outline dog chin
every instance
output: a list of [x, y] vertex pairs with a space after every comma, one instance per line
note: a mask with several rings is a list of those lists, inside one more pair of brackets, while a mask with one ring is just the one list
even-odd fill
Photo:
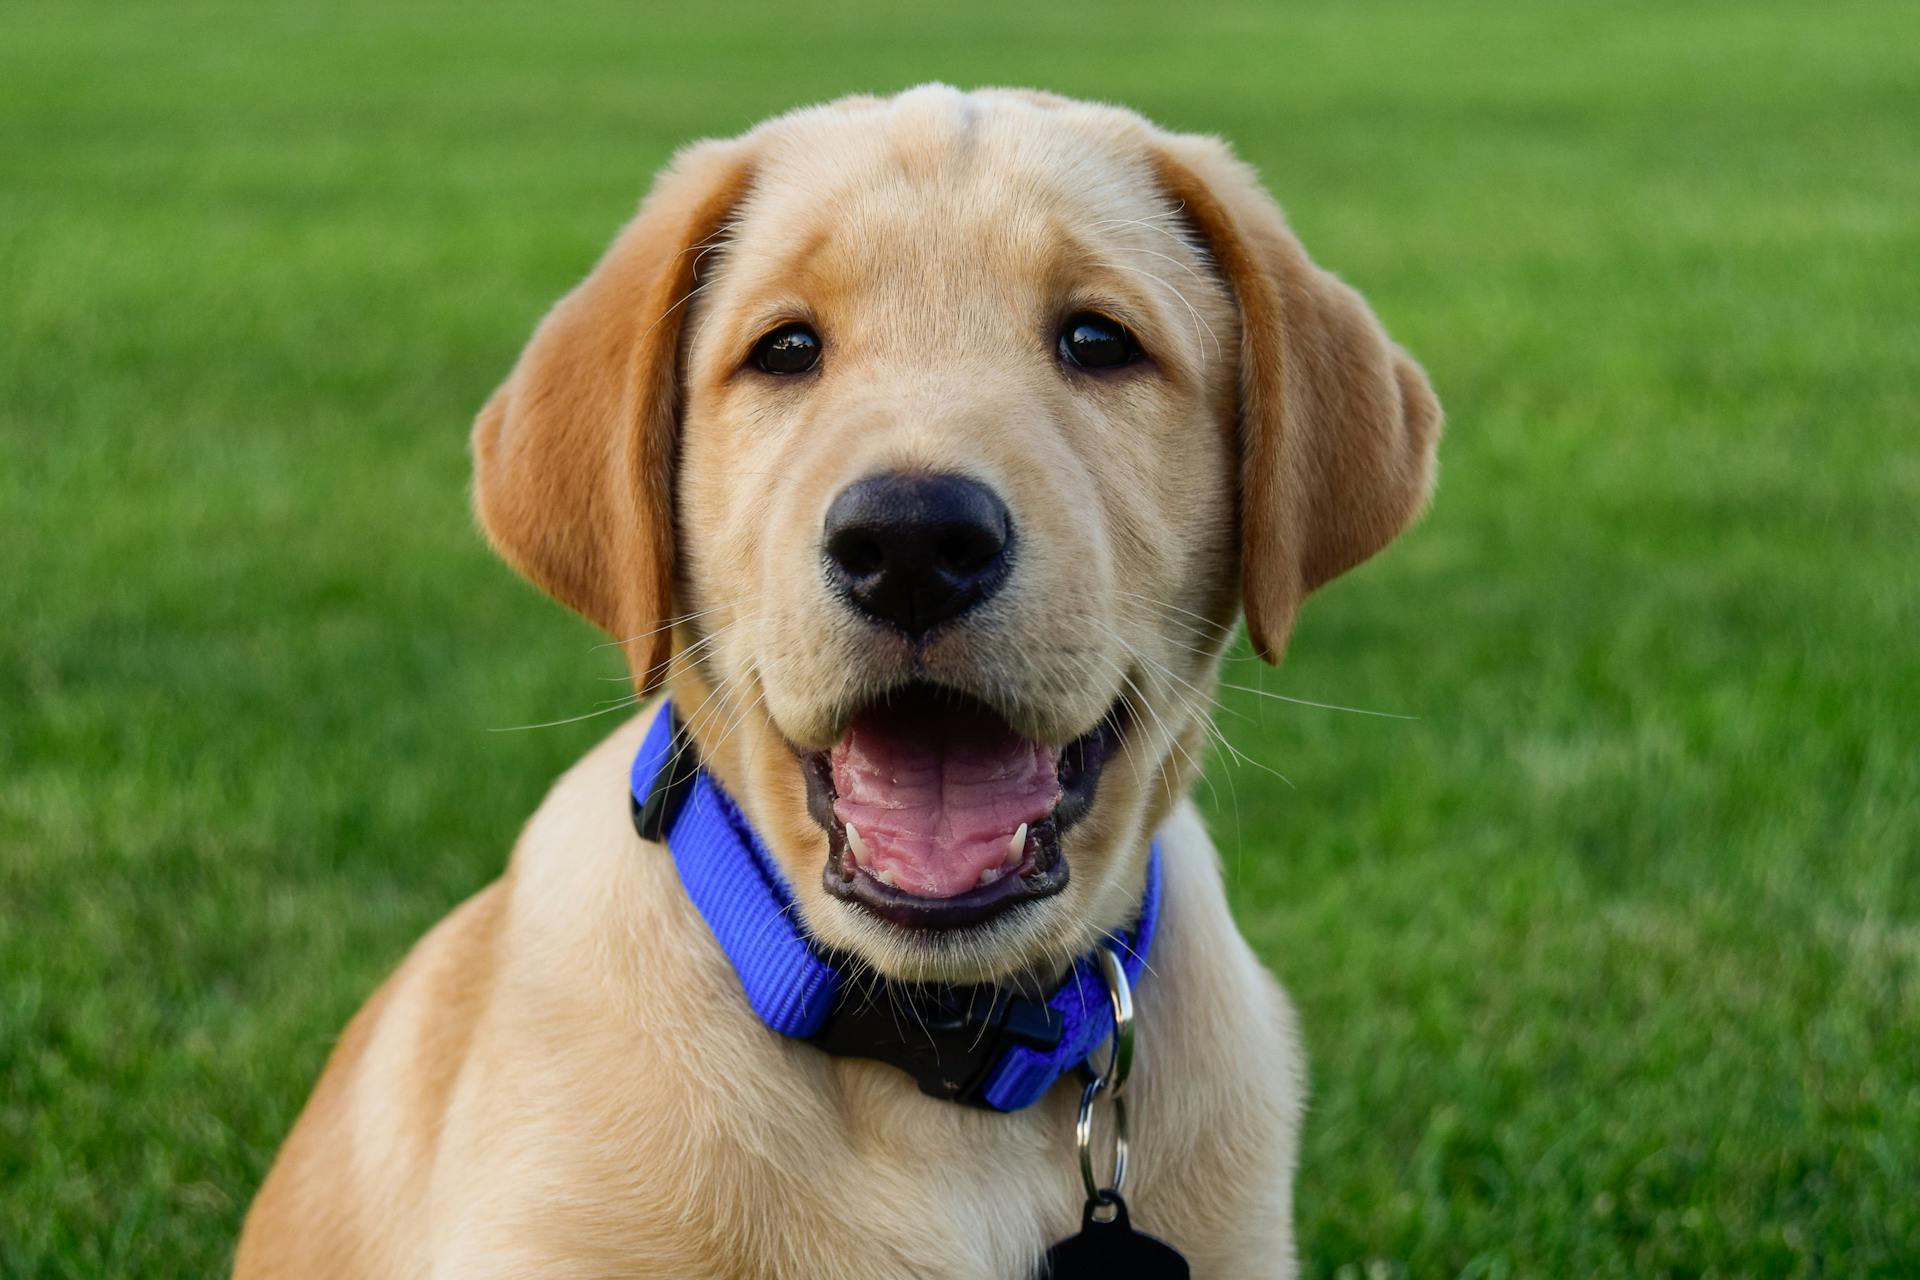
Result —
[[827, 897], [808, 916], [815, 938], [830, 951], [855, 958], [856, 968], [908, 984], [1043, 986], [1057, 979], [1064, 958], [1084, 953], [1095, 939], [1079, 922], [1070, 888], [1061, 895], [1011, 908], [982, 923], [960, 929], [936, 930], [906, 927], [887, 922], [858, 903]]

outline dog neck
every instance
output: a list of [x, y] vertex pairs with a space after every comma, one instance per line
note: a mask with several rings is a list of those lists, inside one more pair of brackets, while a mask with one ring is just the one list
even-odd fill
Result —
[[[739, 976], [747, 1001], [762, 1022], [777, 1033], [808, 1041], [829, 1054], [878, 1060], [908, 1072], [927, 1095], [1005, 1113], [1030, 1107], [1061, 1077], [1079, 1067], [1109, 1035], [1110, 1021], [1101, 973], [1094, 955], [1080, 957], [1044, 1000], [996, 985], [954, 986], [851, 979], [856, 964], [822, 949], [800, 928], [789, 885], [739, 807], [701, 763], [691, 738], [668, 702], [661, 705], [633, 763], [630, 785], [634, 825], [643, 840], [665, 843], [684, 887]], [[1151, 850], [1145, 890], [1134, 925], [1107, 937], [1131, 985], [1142, 980], [1158, 919], [1162, 878], [1158, 843]]]

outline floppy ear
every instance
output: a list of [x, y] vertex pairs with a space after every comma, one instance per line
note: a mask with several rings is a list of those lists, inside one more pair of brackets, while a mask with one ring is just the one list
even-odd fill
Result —
[[696, 286], [701, 247], [743, 197], [750, 174], [744, 146], [738, 143], [709, 141], [683, 150], [660, 177], [641, 208], [586, 279], [544, 317], [509, 377], [480, 412], [472, 433], [475, 514], [496, 551], [535, 584], [624, 642], [637, 680], [648, 686], [659, 675], [670, 652], [673, 537], [671, 495], [680, 336], [687, 297]]
[[1162, 136], [1153, 157], [1162, 184], [1206, 242], [1237, 301], [1241, 317], [1240, 382], [1242, 581], [1244, 608], [1253, 648], [1268, 662], [1279, 661], [1299, 605], [1308, 593], [1380, 550], [1420, 513], [1432, 486], [1442, 411], [1422, 369], [1389, 338], [1360, 295], [1310, 260], [1252, 170], [1212, 137]]

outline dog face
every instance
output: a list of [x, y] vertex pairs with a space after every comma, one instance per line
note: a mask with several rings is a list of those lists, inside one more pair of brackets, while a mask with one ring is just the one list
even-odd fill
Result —
[[1162, 133], [1129, 113], [1020, 92], [961, 93], [938, 86], [796, 112], [736, 140], [685, 151], [589, 279], [553, 311], [475, 428], [477, 509], [496, 546], [530, 577], [624, 641], [641, 687], [666, 682], [704, 754], [780, 859], [807, 927], [823, 943], [904, 979], [984, 980], [1049, 970], [1130, 919], [1142, 887], [1148, 839], [1201, 755], [1219, 655], [1242, 602], [1257, 649], [1276, 658], [1303, 595], [1382, 546], [1419, 510], [1429, 486], [1439, 410], [1418, 367], [1390, 344], [1358, 297], [1309, 262], [1251, 176], [1214, 141]]

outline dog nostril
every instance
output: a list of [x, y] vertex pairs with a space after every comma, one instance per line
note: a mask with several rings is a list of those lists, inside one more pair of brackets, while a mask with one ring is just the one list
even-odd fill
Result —
[[936, 535], [933, 544], [933, 555], [936, 566], [944, 572], [955, 574], [973, 574], [986, 566], [1003, 550], [1005, 538], [981, 527], [945, 530]]
[[853, 578], [866, 578], [881, 570], [885, 562], [885, 552], [878, 539], [867, 530], [843, 530], [829, 540], [828, 547], [829, 556]]

